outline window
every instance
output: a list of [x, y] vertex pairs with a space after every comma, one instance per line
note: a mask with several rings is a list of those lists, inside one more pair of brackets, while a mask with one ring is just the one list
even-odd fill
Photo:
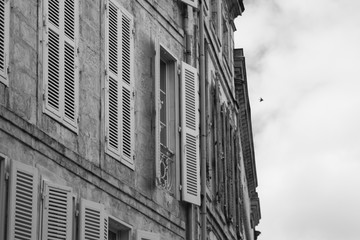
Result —
[[221, 1], [217, 0], [211, 0], [211, 17], [212, 29], [215, 35], [215, 37], [220, 43], [221, 29]]
[[187, 4], [195, 8], [198, 8], [198, 0], [180, 0], [183, 2], [186, 4]]
[[0, 30], [1, 28], [0, 35], [0, 82], [2, 82], [7, 85], [8, 85], [8, 78], [7, 73], [8, 75], [9, 51], [9, 32], [10, 10], [10, 1], [0, 1]]
[[157, 63], [158, 73], [156, 77], [156, 107], [157, 105], [156, 114], [156, 161], [157, 183], [159, 187], [172, 193], [175, 191], [176, 159], [175, 155], [177, 138], [176, 128], [177, 124], [177, 97], [178, 95], [176, 91], [177, 87], [176, 72], [177, 63], [175, 58], [161, 46], [159, 49], [159, 56], [157, 56]]
[[77, 42], [78, 32], [78, 1], [72, 0], [67, 0], [63, 1], [57, 0], [45, 0], [43, 13], [45, 20], [43, 54], [43, 61], [44, 93], [44, 112], [75, 131], [77, 131], [78, 119], [78, 86], [79, 82], [78, 71], [78, 46]]
[[131, 231], [132, 230], [131, 226], [113, 217], [109, 216], [108, 219], [109, 223], [108, 240], [128, 240], [130, 239]]
[[139, 230], [137, 232], [137, 240], [160, 240], [160, 235], [156, 233], [150, 232]]
[[122, 8], [114, 1], [109, 1], [106, 10], [106, 34], [105, 39], [106, 49], [105, 53], [106, 69], [106, 91], [105, 95], [106, 101], [106, 121], [106, 152], [113, 157], [119, 160], [127, 166], [133, 169], [133, 152], [134, 116], [133, 83], [133, 19], [131, 15]]
[[115, 240], [130, 240], [132, 228], [131, 226], [113, 217], [106, 214], [103, 204], [98, 203], [83, 199], [81, 199], [80, 206], [80, 240], [87, 239], [97, 239], [104, 240], [102, 239]]

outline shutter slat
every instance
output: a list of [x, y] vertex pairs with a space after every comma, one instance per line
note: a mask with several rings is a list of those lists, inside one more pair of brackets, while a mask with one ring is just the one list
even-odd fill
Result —
[[132, 84], [131, 80], [132, 76], [132, 58], [133, 54], [132, 31], [132, 26], [133, 22], [131, 16], [123, 11], [117, 3], [113, 1], [109, 1], [106, 23], [106, 48], [105, 55], [106, 66], [108, 70], [106, 85], [106, 117], [107, 151], [114, 157], [120, 160], [125, 160], [128, 164], [132, 165], [133, 143], [133, 118], [134, 112], [133, 107]]
[[105, 226], [104, 217], [105, 216], [104, 209], [104, 205], [90, 201], [81, 198], [80, 215], [80, 240], [95, 240], [104, 239]]
[[70, 187], [61, 186], [45, 181], [44, 182], [44, 194], [45, 198], [43, 204], [43, 224], [42, 233], [43, 239], [71, 239], [72, 233], [72, 216], [73, 212], [72, 191]]
[[5, 32], [6, 31], [5, 26], [5, 21], [7, 21], [6, 17], [5, 19], [6, 14], [5, 9], [5, 1], [1, 0], [3, 1], [0, 1], [0, 70], [1, 72], [5, 72]]
[[36, 240], [37, 219], [38, 210], [37, 212], [38, 187], [38, 176], [37, 169], [19, 162], [12, 161], [11, 171], [10, 192], [10, 203], [8, 217], [9, 215], [9, 239], [24, 239]]
[[181, 90], [182, 94], [182, 113], [181, 111], [182, 119], [182, 175], [183, 184], [182, 196], [183, 200], [200, 206], [200, 181], [199, 177], [200, 173], [199, 152], [199, 141], [198, 104], [198, 93], [197, 70], [191, 66], [183, 62], [182, 67]]

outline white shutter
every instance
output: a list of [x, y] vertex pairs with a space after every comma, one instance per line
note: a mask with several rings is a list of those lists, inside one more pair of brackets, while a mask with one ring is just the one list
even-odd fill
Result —
[[106, 67], [106, 123], [107, 149], [108, 153], [113, 153], [116, 157], [120, 156], [120, 102], [119, 95], [120, 97], [119, 88], [120, 90], [119, 81], [120, 70], [119, 59], [119, 44], [120, 34], [118, 29], [119, 21], [119, 14], [118, 7], [111, 1], [109, 1], [107, 9], [106, 28], [106, 52], [105, 50]]
[[63, 40], [64, 47], [64, 92], [64, 120], [76, 128], [77, 123], [78, 111], [78, 78], [78, 73], [77, 38], [77, 31], [78, 23], [77, 6], [78, 0], [64, 0], [64, 36], [63, 34], [64, 42]]
[[9, 220], [9, 224], [8, 239], [21, 239], [36, 240], [38, 209], [37, 211], [38, 201], [37, 203], [38, 195], [38, 174], [37, 169], [19, 162], [12, 161], [11, 170], [10, 189], [9, 210], [8, 214]]
[[123, 10], [121, 12], [121, 38], [122, 42], [121, 51], [121, 66], [122, 82], [121, 80], [122, 88], [121, 96], [122, 104], [121, 114], [122, 132], [122, 157], [128, 162], [132, 165], [133, 159], [133, 150], [134, 118], [134, 111], [133, 88], [132, 90], [133, 82], [133, 20], [131, 15], [130, 15]]
[[131, 15], [126, 12], [115, 2], [109, 1], [107, 9], [106, 32], [106, 74], [106, 124], [107, 146], [107, 151], [115, 157], [125, 160], [125, 164], [131, 167], [133, 162], [134, 109], [133, 82], [133, 20]]
[[160, 122], [160, 110], [161, 106], [160, 95], [160, 48], [159, 39], [160, 38], [156, 37], [155, 42], [155, 64], [154, 62], [155, 70], [154, 82], [155, 88], [155, 140], [155, 163], [156, 177], [160, 182], [160, 175], [161, 177], [160, 168], [160, 129], [161, 131]]
[[0, 3], [0, 82], [2, 82], [6, 84], [8, 84], [7, 68], [8, 67], [9, 57], [8, 59], [9, 53], [9, 32], [10, 10], [10, 1], [1, 0]]
[[104, 219], [105, 215], [104, 210], [104, 205], [83, 199], [81, 199], [80, 208], [80, 230], [79, 228], [80, 236], [80, 240], [104, 240], [104, 235], [105, 228]]
[[42, 239], [71, 239], [72, 235], [72, 231], [73, 207], [72, 190], [70, 187], [60, 186], [44, 181], [43, 200]]
[[44, 79], [46, 95], [45, 103], [45, 107], [48, 112], [53, 114], [58, 117], [60, 117], [61, 102], [60, 98], [61, 90], [61, 75], [60, 71], [61, 67], [60, 56], [60, 5], [58, 1], [53, 1], [44, 1], [44, 8], [45, 20], [46, 24], [44, 37], [45, 42], [44, 49]]
[[198, 0], [180, 0], [183, 2], [186, 4], [187, 4], [195, 8], [198, 8]]
[[105, 213], [104, 222], [104, 240], [108, 240], [109, 223], [109, 222], [107, 213], [106, 215]]
[[67, 0], [63, 1], [53, 0], [44, 1], [45, 29], [44, 38], [45, 42], [44, 49], [44, 69], [45, 99], [45, 108], [47, 113], [70, 126], [71, 128], [76, 129], [77, 125], [78, 109], [78, 71], [77, 67], [78, 63], [77, 46], [78, 18], [78, 1], [74, 0]]
[[198, 84], [197, 69], [183, 62], [182, 65], [181, 90], [181, 99], [182, 105], [181, 107], [182, 129], [182, 196], [183, 200], [200, 206], [200, 168], [199, 159], [199, 115]]

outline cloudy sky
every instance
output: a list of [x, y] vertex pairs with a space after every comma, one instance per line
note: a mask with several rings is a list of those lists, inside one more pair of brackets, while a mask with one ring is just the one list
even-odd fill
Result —
[[[244, 49], [247, 63], [247, 74], [250, 92], [256, 160], [259, 185], [258, 190], [260, 198], [262, 218], [257, 229], [262, 232], [258, 240], [360, 240], [360, 0], [314, 0], [310, 1], [288, 0], [244, 0], [246, 11], [236, 21], [235, 46]], [[259, 102], [260, 96], [265, 101]]]

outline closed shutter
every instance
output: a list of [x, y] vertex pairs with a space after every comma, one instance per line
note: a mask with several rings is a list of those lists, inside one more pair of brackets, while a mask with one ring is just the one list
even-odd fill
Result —
[[11, 169], [9, 209], [8, 215], [9, 219], [9, 224], [8, 239], [21, 239], [36, 240], [38, 209], [37, 210], [38, 202], [38, 174], [37, 169], [19, 162], [12, 161]]
[[44, 57], [44, 66], [45, 100], [45, 106], [46, 112], [55, 117], [62, 122], [67, 124], [72, 128], [76, 130], [78, 113], [77, 107], [78, 103], [78, 75], [77, 64], [78, 60], [76, 39], [78, 30], [77, 5], [77, 1], [73, 0], [57, 1], [59, 0], [49, 0], [44, 2], [45, 22], [46, 22], [44, 38], [45, 38]]
[[77, 52], [76, 37], [78, 23], [77, 22], [77, 0], [65, 0], [64, 3], [64, 41], [64, 93], [64, 120], [76, 128], [78, 114], [77, 110], [78, 100], [78, 87]]
[[107, 151], [115, 157], [123, 159], [128, 166], [133, 166], [133, 150], [134, 118], [133, 73], [133, 21], [132, 17], [113, 1], [109, 1], [107, 10], [106, 31], [106, 91], [106, 121]]
[[44, 181], [43, 199], [42, 232], [43, 239], [71, 239], [73, 231], [72, 229], [73, 223], [72, 224], [73, 214], [73, 207], [72, 190], [70, 187], [60, 186]]
[[186, 4], [187, 4], [195, 8], [198, 8], [198, 0], [180, 0], [183, 2]]
[[1, 0], [0, 3], [0, 82], [2, 82], [6, 84], [8, 84], [7, 70], [9, 58], [8, 59], [9, 47], [9, 32], [10, 10], [10, 1]]
[[181, 100], [182, 104], [181, 108], [182, 112], [181, 114], [182, 124], [182, 196], [183, 200], [200, 206], [200, 185], [199, 152], [199, 117], [198, 84], [197, 69], [183, 62], [182, 64], [181, 93]]
[[104, 205], [90, 201], [81, 198], [80, 209], [80, 230], [79, 228], [80, 236], [80, 240], [104, 240], [105, 225], [104, 220], [105, 215], [104, 210]]
[[106, 42], [106, 88], [106, 121], [107, 149], [109, 153], [113, 153], [116, 156], [120, 156], [120, 88], [119, 78], [120, 74], [119, 45], [120, 34], [118, 29], [119, 21], [119, 12], [116, 5], [110, 1], [108, 5], [107, 11]]
[[121, 21], [121, 28], [122, 50], [121, 54], [122, 74], [122, 133], [122, 150], [123, 158], [130, 163], [132, 163], [133, 141], [134, 108], [133, 101], [133, 88], [132, 90], [133, 78], [132, 62], [133, 56], [133, 37], [132, 33], [133, 29], [133, 21], [131, 16], [123, 11], [122, 10]]

